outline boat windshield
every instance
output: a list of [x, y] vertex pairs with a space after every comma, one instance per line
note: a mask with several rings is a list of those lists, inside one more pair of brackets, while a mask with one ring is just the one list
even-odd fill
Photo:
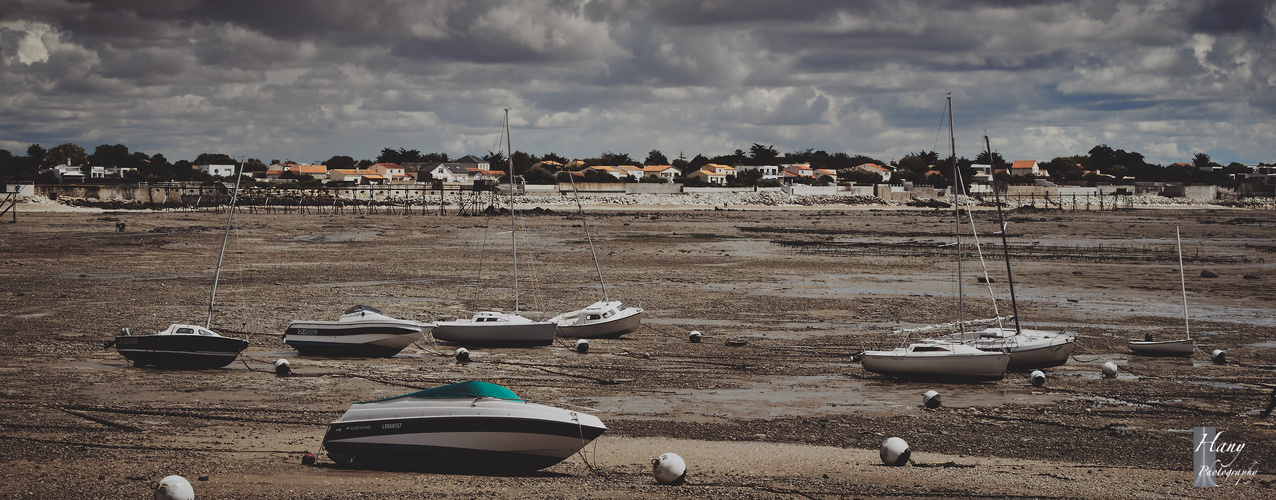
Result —
[[520, 397], [508, 388], [500, 385], [478, 381], [468, 381], [433, 388], [374, 401], [383, 401], [408, 397], [426, 399], [458, 399], [481, 398], [493, 398], [517, 401], [523, 401]]
[[343, 314], [352, 314], [358, 312], [369, 312], [378, 314], [382, 314], [379, 310], [370, 306], [360, 304], [352, 307], [345, 311]]

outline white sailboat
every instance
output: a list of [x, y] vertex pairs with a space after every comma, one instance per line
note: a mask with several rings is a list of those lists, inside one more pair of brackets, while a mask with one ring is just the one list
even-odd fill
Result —
[[[1000, 326], [988, 328], [978, 333], [976, 337], [968, 343], [978, 349], [993, 352], [1005, 352], [1011, 355], [1007, 370], [1018, 371], [1057, 366], [1065, 364], [1076, 346], [1075, 335], [1065, 332], [1029, 329], [1023, 329], [1020, 323], [1008, 246], [1006, 226], [999, 197], [995, 188], [994, 193], [1006, 270], [1014, 323], [1013, 329]], [[989, 162], [992, 162], [992, 153], [988, 136], [984, 136]]]
[[551, 345], [555, 336], [557, 325], [549, 321], [536, 321], [519, 315], [518, 269], [517, 256], [517, 226], [515, 206], [516, 189], [509, 135], [508, 109], [505, 109], [505, 124], [508, 171], [510, 186], [510, 206], [512, 229], [513, 279], [515, 307], [513, 312], [481, 311], [469, 318], [436, 322], [432, 334], [438, 340], [460, 344], [523, 345]]
[[1185, 275], [1182, 257], [1181, 240], [1178, 227], [1176, 227], [1176, 238], [1179, 259], [1181, 288], [1183, 300], [1184, 324], [1185, 330], [1183, 339], [1160, 341], [1152, 340], [1151, 335], [1147, 335], [1143, 341], [1130, 340], [1127, 345], [1129, 349], [1138, 354], [1168, 356], [1176, 356], [1189, 357], [1193, 354], [1195, 347], [1190, 335], [1190, 328], [1188, 322], [1188, 314], [1185, 284]]
[[[644, 312], [642, 308], [625, 306], [621, 301], [613, 301], [609, 299], [606, 286], [583, 209], [577, 192], [576, 201], [598, 275], [603, 295], [603, 300], [589, 305], [584, 308], [555, 316], [549, 320], [557, 325], [557, 335], [561, 337], [576, 338], [615, 338], [636, 330], [640, 327]], [[574, 177], [571, 182], [575, 191]]]
[[[1010, 360], [1010, 354], [1003, 352], [982, 350], [964, 343], [964, 337], [958, 340], [940, 339], [928, 339], [890, 350], [869, 350], [861, 354], [862, 367], [867, 371], [900, 378], [913, 378], [974, 381], [1003, 379]], [[952, 116], [951, 97], [947, 97], [946, 104], [949, 121], [950, 143], [954, 174], [953, 182], [956, 223], [956, 239], [959, 327], [964, 329], [964, 308], [962, 288], [961, 219], [959, 198], [961, 181], [955, 154], [955, 139], [952, 128]]]
[[107, 343], [107, 347], [114, 345], [119, 353], [140, 366], [150, 366], [173, 369], [192, 369], [219, 368], [232, 363], [249, 344], [247, 340], [223, 336], [211, 330], [211, 323], [219, 280], [236, 204], [243, 167], [241, 163], [229, 204], [227, 221], [212, 286], [206, 321], [203, 327], [189, 324], [173, 323], [165, 330], [150, 335], [133, 335], [128, 328], [124, 328], [119, 336]]

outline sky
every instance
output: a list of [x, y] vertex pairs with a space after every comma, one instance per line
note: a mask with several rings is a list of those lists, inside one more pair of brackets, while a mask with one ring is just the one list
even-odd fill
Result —
[[1276, 163], [1276, 0], [1067, 1], [1023, 0], [597, 0], [427, 1], [231, 0], [0, 0], [0, 148], [23, 157], [29, 145], [79, 144], [91, 154], [97, 145], [116, 145], [177, 161], [212, 152], [267, 161], [323, 162], [335, 155], [374, 160], [385, 148], [447, 153], [453, 157], [503, 150], [502, 110], [509, 109], [512, 148], [540, 156], [550, 152], [572, 159], [624, 153], [641, 162], [654, 149], [671, 159], [728, 154], [760, 144], [784, 153], [816, 149], [893, 161], [916, 151], [948, 152], [943, 103], [951, 95], [957, 155], [972, 158], [982, 150], [984, 134], [1006, 160], [1039, 160], [1085, 154], [1097, 144], [1140, 153], [1151, 163], [1189, 162], [1202, 151], [1219, 163]]

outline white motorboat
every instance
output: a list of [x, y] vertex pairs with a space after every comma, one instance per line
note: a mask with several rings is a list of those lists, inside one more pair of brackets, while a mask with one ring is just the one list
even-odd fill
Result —
[[878, 351], [865, 351], [861, 356], [862, 367], [867, 371], [900, 378], [917, 379], [976, 381], [1003, 379], [1011, 358], [1009, 353], [984, 351], [961, 343], [928, 339], [905, 347]]
[[118, 352], [139, 366], [152, 366], [162, 368], [191, 369], [219, 368], [231, 364], [249, 344], [247, 340], [222, 336], [206, 328], [195, 325], [179, 324], [172, 324], [166, 330], [150, 335], [132, 335], [127, 328], [112, 341]]
[[1182, 256], [1181, 239], [1178, 226], [1176, 229], [1176, 239], [1180, 268], [1180, 282], [1183, 301], [1184, 323], [1184, 338], [1164, 341], [1156, 341], [1148, 333], [1142, 341], [1131, 340], [1127, 344], [1128, 348], [1137, 354], [1164, 356], [1171, 356], [1190, 357], [1195, 351], [1194, 343], [1190, 335], [1190, 331], [1185, 283], [1185, 274]]
[[433, 324], [423, 324], [415, 321], [395, 318], [385, 315], [378, 309], [360, 304], [347, 309], [336, 321], [292, 321], [285, 331], [283, 341], [301, 354], [331, 356], [392, 357], [414, 342], [423, 339], [425, 332], [433, 328]]
[[355, 403], [336, 421], [330, 424], [322, 442], [330, 459], [343, 466], [351, 461], [415, 469], [439, 469], [486, 473], [532, 471], [551, 466], [576, 453], [606, 431], [606, 426], [595, 416], [567, 409], [527, 402], [503, 386], [479, 381], [470, 381], [428, 389], [385, 399]]
[[627, 307], [619, 301], [599, 301], [579, 310], [566, 313], [553, 317], [549, 321], [557, 325], [557, 335], [561, 337], [578, 338], [615, 338], [638, 329], [645, 310], [635, 307]]
[[457, 344], [521, 346], [551, 345], [555, 336], [557, 324], [547, 321], [535, 321], [517, 314], [492, 311], [480, 311], [471, 318], [436, 322], [432, 334], [436, 339]]

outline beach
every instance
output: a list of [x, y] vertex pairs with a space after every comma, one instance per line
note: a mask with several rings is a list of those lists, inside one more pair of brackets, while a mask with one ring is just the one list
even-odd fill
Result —
[[[301, 319], [333, 320], [352, 304], [367, 304], [395, 317], [427, 322], [463, 317], [476, 310], [514, 308], [510, 217], [401, 213], [309, 213], [239, 210], [233, 219], [211, 322], [212, 330], [251, 341], [242, 358], [222, 369], [183, 371], [136, 367], [104, 344], [126, 326], [136, 333], [161, 331], [171, 323], [204, 324], [227, 216], [224, 210], [172, 211], [33, 210], [23, 206], [14, 223], [0, 220], [0, 318], [5, 396], [0, 404], [0, 449], [7, 474], [0, 487], [6, 498], [49, 498], [51, 488], [79, 498], [145, 498], [156, 480], [175, 473], [192, 481], [198, 498], [402, 498], [419, 496], [589, 498], [717, 497], [726, 498], [1055, 497], [1071, 498], [1272, 497], [1276, 458], [1276, 420], [1259, 416], [1272, 395], [1276, 337], [1276, 211], [1196, 207], [1096, 211], [1023, 208], [1007, 212], [1007, 240], [1029, 248], [1011, 262], [1023, 327], [1077, 332], [1077, 348], [1067, 365], [1045, 369], [1047, 383], [1036, 388], [1023, 372], [975, 384], [901, 381], [866, 372], [853, 357], [860, 350], [900, 346], [904, 330], [958, 320], [956, 262], [941, 246], [953, 240], [952, 210], [896, 207], [646, 207], [586, 206], [583, 220], [573, 205], [528, 209], [518, 216], [519, 302], [530, 317], [545, 318], [607, 297], [646, 309], [644, 327], [619, 339], [592, 340], [587, 353], [575, 352], [569, 339], [544, 347], [472, 348], [469, 364], [453, 359], [454, 345], [424, 340], [389, 359], [302, 357], [280, 341], [289, 321]], [[324, 430], [352, 404], [465, 380], [482, 380], [507, 386], [527, 400], [588, 407], [609, 429], [580, 454], [536, 473], [510, 476], [338, 467], [323, 453]], [[999, 253], [967, 259], [962, 281], [966, 319], [1010, 316], [1006, 266]], [[1229, 442], [1247, 445], [1230, 467], [1256, 474], [1212, 488], [1194, 488], [1193, 430], [1215, 426]], [[1184, 333], [1184, 290], [1196, 352], [1190, 359], [1135, 356], [1124, 345], [1129, 339], [1171, 339]], [[675, 452], [688, 462], [689, 476], [682, 486], [659, 485], [651, 476], [651, 459]], [[902, 437], [912, 448], [911, 465], [883, 466], [877, 448], [889, 437]], [[995, 210], [974, 213], [981, 243], [999, 243]], [[1176, 227], [1183, 236], [1184, 282], [1174, 255]], [[271, 364], [288, 358], [294, 375], [276, 377]], [[939, 391], [943, 406], [924, 408], [922, 393]], [[1101, 376], [1104, 361], [1119, 366], [1117, 377]], [[1227, 364], [1210, 361], [1214, 349], [1226, 350]], [[316, 465], [302, 465], [305, 452], [316, 454]]]

